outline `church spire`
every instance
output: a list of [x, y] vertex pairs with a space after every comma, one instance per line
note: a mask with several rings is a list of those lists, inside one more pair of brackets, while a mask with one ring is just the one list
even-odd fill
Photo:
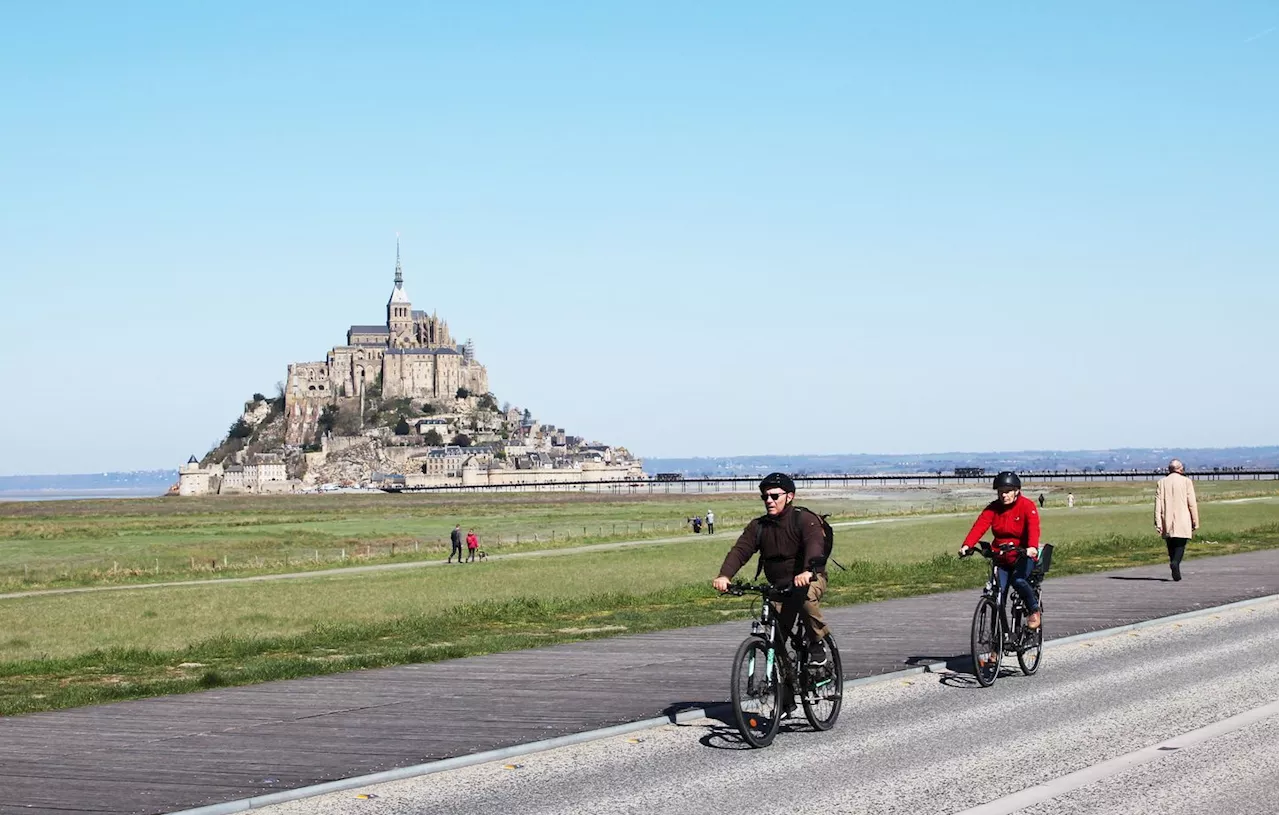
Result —
[[400, 247], [400, 236], [398, 232], [396, 234], [396, 260], [394, 280], [396, 289], [403, 289], [403, 276], [401, 264]]

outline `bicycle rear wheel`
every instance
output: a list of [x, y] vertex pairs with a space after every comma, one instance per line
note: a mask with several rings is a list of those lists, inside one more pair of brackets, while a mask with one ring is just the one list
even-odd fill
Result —
[[833, 638], [829, 634], [824, 640], [829, 657], [827, 664], [816, 668], [805, 665], [802, 669], [802, 682], [803, 688], [802, 703], [806, 718], [812, 727], [820, 731], [830, 730], [838, 718], [842, 703], [843, 677], [840, 656]]
[[[1032, 675], [1037, 671], [1042, 659], [1043, 633], [1043, 622], [1039, 628], [1033, 630], [1025, 629], [1025, 619], [1019, 627], [1022, 633], [1017, 652], [1017, 657], [1020, 668], [1025, 675]], [[1043, 618], [1043, 603], [1040, 608]]]
[[1003, 654], [1003, 634], [999, 611], [991, 598], [983, 596], [979, 601], [974, 614], [971, 631], [971, 649], [974, 673], [980, 685], [984, 687], [990, 687], [998, 677]]
[[779, 667], [775, 659], [770, 659], [768, 646], [763, 638], [750, 637], [738, 646], [733, 665], [731, 693], [733, 710], [738, 728], [745, 741], [757, 748], [769, 745], [776, 734], [781, 720], [782, 688]]

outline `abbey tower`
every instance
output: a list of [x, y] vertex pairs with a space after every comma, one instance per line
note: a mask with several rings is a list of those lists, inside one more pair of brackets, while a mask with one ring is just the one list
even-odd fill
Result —
[[447, 323], [434, 314], [414, 309], [404, 286], [399, 243], [397, 239], [394, 285], [386, 306], [385, 325], [351, 325], [344, 345], [333, 347], [323, 362], [290, 363], [285, 388], [286, 444], [303, 444], [313, 439], [323, 407], [375, 395], [385, 399], [407, 398], [424, 401], [451, 401], [462, 387], [477, 395], [489, 392], [486, 369], [474, 358], [473, 344], [454, 344]]

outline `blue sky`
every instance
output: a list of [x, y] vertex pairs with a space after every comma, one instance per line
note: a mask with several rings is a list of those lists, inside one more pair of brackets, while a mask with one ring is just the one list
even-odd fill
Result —
[[572, 432], [658, 456], [1276, 444], [1278, 420], [1277, 8], [1274, 3], [865, 4], [675, 3], [94, 4], [49, 2], [0, 10], [0, 374], [9, 387], [0, 405], [0, 474], [168, 468], [216, 443], [253, 391], [270, 394], [290, 361], [321, 360], [351, 324], [383, 321], [399, 231], [412, 305], [439, 312], [458, 339], [473, 338], [496, 395]]

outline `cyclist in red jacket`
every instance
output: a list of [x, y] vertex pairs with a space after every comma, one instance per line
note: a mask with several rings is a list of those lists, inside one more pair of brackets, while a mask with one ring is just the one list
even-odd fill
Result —
[[982, 511], [966, 537], [960, 549], [960, 556], [969, 555], [987, 529], [993, 530], [995, 541], [992, 551], [995, 561], [999, 566], [999, 586], [1001, 594], [1006, 591], [1010, 582], [1021, 597], [1029, 613], [1026, 626], [1031, 629], [1040, 628], [1041, 616], [1037, 599], [1028, 581], [1039, 555], [1040, 519], [1035, 502], [1021, 494], [1021, 481], [1015, 472], [1003, 471], [994, 478], [993, 487], [999, 496]]

